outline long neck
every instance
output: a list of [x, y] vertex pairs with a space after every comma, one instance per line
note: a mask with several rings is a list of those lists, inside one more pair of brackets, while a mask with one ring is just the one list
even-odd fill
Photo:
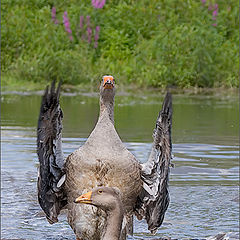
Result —
[[104, 235], [103, 240], [119, 240], [120, 238], [122, 226], [123, 216], [123, 212], [120, 202], [119, 205], [112, 211], [107, 213], [107, 219], [106, 230]]
[[114, 124], [114, 98], [110, 99], [105, 99], [102, 97], [100, 97], [100, 118], [109, 118], [112, 123]]

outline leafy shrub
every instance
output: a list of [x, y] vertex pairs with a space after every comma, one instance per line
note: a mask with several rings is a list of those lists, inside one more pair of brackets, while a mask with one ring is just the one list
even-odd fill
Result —
[[[4, 75], [10, 75], [18, 79], [24, 79], [28, 81], [42, 82], [54, 79], [62, 79], [64, 83], [73, 84], [88, 83], [105, 73], [110, 73], [121, 79], [121, 83], [131, 83], [143, 86], [164, 87], [168, 86], [187, 87], [193, 86], [204, 87], [238, 87], [238, 68], [239, 64], [238, 51], [238, 7], [235, 0], [225, 1], [218, 1], [218, 9], [217, 13], [210, 9], [215, 3], [211, 1], [184, 1], [170, 0], [166, 1], [142, 0], [121, 0], [107, 1], [103, 8], [95, 8], [91, 5], [91, 1], [83, 1], [25, 0], [19, 1], [15, 0], [3, 0], [1, 5], [2, 19], [1, 70]], [[63, 23], [63, 15], [66, 11], [69, 19], [73, 39], [71, 41]], [[86, 16], [90, 16], [91, 42], [87, 41]], [[96, 49], [94, 37], [96, 26], [100, 26], [98, 43]], [[58, 24], [53, 23], [51, 13], [53, 7], [56, 7], [56, 17]], [[79, 25], [80, 16], [84, 16], [84, 27], [80, 30]]]

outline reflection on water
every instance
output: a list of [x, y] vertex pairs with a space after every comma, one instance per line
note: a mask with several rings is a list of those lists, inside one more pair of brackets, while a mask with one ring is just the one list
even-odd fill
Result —
[[[238, 107], [238, 96], [217, 98], [209, 96], [181, 96], [175, 95], [173, 99], [174, 114], [173, 115], [173, 143], [206, 143], [224, 145], [237, 145], [238, 141], [239, 122]], [[163, 100], [163, 96], [154, 96], [150, 95], [144, 96], [139, 95], [137, 96], [128, 95], [120, 96], [116, 95], [115, 120], [116, 127], [124, 142], [152, 142], [152, 130]], [[61, 96], [61, 104], [64, 114], [64, 137], [87, 138], [97, 120], [98, 114], [98, 99], [95, 95], [89, 97], [78, 95], [73, 97], [67, 96]], [[3, 111], [2, 118], [2, 126], [11, 126], [35, 127], [39, 112], [39, 107], [41, 99], [39, 95], [31, 95], [27, 96], [15, 95], [2, 95], [2, 107]]]
[[[170, 190], [171, 202], [162, 227], [154, 238], [166, 236], [179, 239], [186, 238], [203, 238], [223, 232], [238, 232], [239, 201], [238, 194], [239, 173], [238, 158], [238, 118], [234, 111], [237, 111], [237, 100], [227, 99], [227, 105], [224, 100], [199, 98], [193, 99], [175, 97], [174, 107], [173, 148], [174, 158], [173, 162], [175, 167], [171, 169]], [[2, 209], [1, 233], [3, 238], [10, 239], [67, 239], [71, 240], [75, 239], [72, 231], [67, 223], [64, 213], [60, 216], [60, 222], [53, 225], [48, 224], [37, 202], [36, 187], [37, 169], [38, 163], [36, 152], [35, 126], [37, 121], [40, 96], [14, 96], [6, 95], [3, 100], [2, 106], [3, 110], [2, 123], [2, 193], [1, 205]], [[141, 99], [133, 100], [119, 97], [116, 102], [116, 123], [117, 129], [129, 150], [133, 152], [141, 162], [146, 161], [151, 145], [151, 134], [155, 119], [159, 108], [158, 99], [154, 98], [145, 103]], [[66, 156], [78, 147], [83, 144], [95, 124], [98, 113], [98, 104], [96, 98], [78, 96], [74, 97], [63, 97], [64, 123], [64, 134], [63, 145]], [[134, 236], [128, 239], [154, 239], [147, 230], [146, 222], [135, 220]], [[134, 104], [129, 104], [134, 100]]]

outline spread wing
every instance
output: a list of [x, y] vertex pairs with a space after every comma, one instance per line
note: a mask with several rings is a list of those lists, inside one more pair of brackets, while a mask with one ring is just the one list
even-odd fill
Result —
[[39, 169], [38, 184], [38, 197], [39, 203], [41, 207], [45, 213], [50, 224], [54, 223], [58, 221], [57, 217], [61, 210], [66, 204], [66, 199], [63, 188], [65, 175], [64, 174], [64, 156], [62, 150], [62, 142], [61, 138], [62, 126], [62, 120], [63, 116], [62, 111], [59, 104], [60, 88], [60, 82], [57, 89], [55, 89], [55, 81], [53, 81], [50, 89], [47, 87], [43, 96], [41, 105], [37, 131], [37, 152], [39, 160], [40, 165]]
[[171, 154], [172, 149], [171, 138], [172, 110], [172, 98], [170, 93], [167, 93], [163, 103], [162, 109], [159, 113], [156, 123], [156, 126], [153, 133], [153, 144], [149, 158], [147, 162], [142, 165], [142, 172], [143, 188], [141, 193], [138, 198], [136, 208], [136, 214], [139, 219], [145, 218], [147, 222], [149, 230], [153, 233], [155, 233], [162, 223], [164, 218], [164, 215], [168, 207], [169, 203], [169, 194], [168, 190], [169, 174], [169, 170], [171, 162], [172, 155]]

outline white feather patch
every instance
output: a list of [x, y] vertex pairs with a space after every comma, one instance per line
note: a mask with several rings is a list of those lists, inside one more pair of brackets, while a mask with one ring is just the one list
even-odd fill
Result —
[[126, 227], [127, 221], [126, 216], [124, 215], [122, 223], [122, 230]]
[[152, 196], [154, 196], [154, 193], [147, 184], [143, 182], [143, 188]]
[[66, 179], [66, 174], [64, 174], [60, 179], [57, 184], [57, 188], [60, 188], [65, 181]]

